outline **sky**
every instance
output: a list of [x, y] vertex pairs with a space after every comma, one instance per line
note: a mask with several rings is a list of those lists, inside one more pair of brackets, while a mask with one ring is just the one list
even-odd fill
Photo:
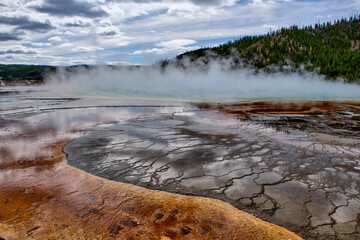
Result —
[[174, 0], [20, 0], [0, 0], [0, 64], [35, 64], [64, 66], [82, 64], [102, 64], [123, 65], [150, 64], [163, 59], [169, 59], [183, 52], [204, 47], [211, 47], [241, 38], [242, 36], [266, 34], [270, 30], [276, 30], [282, 27], [288, 27], [294, 24], [301, 26], [330, 21], [359, 14], [360, 10], [360, 0], [190, 0], [184, 1]]

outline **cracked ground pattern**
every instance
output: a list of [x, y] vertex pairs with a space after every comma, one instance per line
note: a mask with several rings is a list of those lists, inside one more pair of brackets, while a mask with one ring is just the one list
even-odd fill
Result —
[[[212, 197], [226, 201], [238, 208], [266, 220], [294, 231], [308, 239], [360, 239], [360, 158], [360, 146], [358, 136], [353, 130], [343, 130], [341, 138], [323, 131], [312, 131], [295, 127], [307, 120], [286, 121], [292, 123], [281, 129], [274, 129], [274, 120], [290, 116], [264, 115], [245, 121], [229, 117], [210, 111], [189, 111], [177, 113], [169, 113], [133, 118], [123, 121], [99, 125], [84, 132], [82, 136], [73, 140], [65, 146], [64, 151], [67, 155], [68, 164], [95, 175], [112, 180], [129, 183], [149, 188], [185, 194]], [[296, 116], [296, 119], [317, 118], [305, 116]], [[321, 121], [314, 120], [313, 126], [321, 125]], [[327, 117], [318, 115], [318, 119]]]

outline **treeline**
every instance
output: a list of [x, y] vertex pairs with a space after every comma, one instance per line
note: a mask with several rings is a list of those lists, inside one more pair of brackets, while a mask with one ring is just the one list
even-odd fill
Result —
[[[64, 73], [70, 73], [68, 74], [76, 73], [79, 71], [84, 71], [94, 69], [100, 66], [88, 65], [84, 65], [86, 64], [81, 65], [65, 66], [60, 66], [54, 67], [56, 66], [36, 65], [23, 65], [11, 64], [7, 65], [3, 64], [0, 64], [0, 80], [4, 80], [10, 82], [14, 81], [29, 80], [34, 80], [37, 82], [43, 82], [48, 75], [57, 71], [61, 71]], [[137, 65], [125, 66], [121, 66], [107, 65], [108, 68], [120, 70], [124, 69], [131, 70], [136, 70], [141, 66]]]
[[52, 66], [30, 65], [0, 65], [0, 74], [1, 80], [11, 81], [26, 80], [32, 80], [43, 81], [44, 76], [48, 73], [57, 71], [56, 70], [56, 68]]
[[331, 78], [344, 78], [350, 81], [356, 81], [360, 79], [360, 15], [349, 18], [320, 24], [318, 23], [313, 26], [300, 27], [295, 25], [288, 28], [282, 28], [276, 31], [269, 32], [268, 34], [260, 36], [247, 36], [235, 41], [220, 45], [216, 47], [199, 49], [176, 56], [178, 60], [182, 59], [186, 56], [192, 61], [204, 56], [211, 51], [222, 57], [232, 57], [236, 56], [240, 58], [247, 64], [260, 68], [266, 68], [269, 66], [276, 65], [281, 67], [288, 66], [296, 68], [302, 66], [309, 71], [316, 71]]

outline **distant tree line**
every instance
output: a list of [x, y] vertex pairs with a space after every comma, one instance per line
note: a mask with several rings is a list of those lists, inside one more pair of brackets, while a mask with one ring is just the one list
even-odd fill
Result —
[[[30, 80], [34, 80], [39, 82], [43, 82], [47, 75], [54, 73], [58, 70], [61, 70], [70, 74], [75, 73], [79, 71], [90, 70], [95, 68], [99, 66], [87, 65], [60, 66], [56, 67], [55, 66], [37, 65], [26, 65], [10, 64], [8, 65], [4, 64], [0, 64], [0, 80], [10, 81]], [[140, 66], [135, 65], [131, 66], [122, 66], [106, 65], [111, 69], [120, 69], [137, 70]]]
[[0, 64], [0, 76], [2, 80], [10, 81], [25, 80], [32, 80], [43, 81], [44, 75], [51, 72], [55, 72], [56, 68], [52, 66], [29, 65], [4, 65]]

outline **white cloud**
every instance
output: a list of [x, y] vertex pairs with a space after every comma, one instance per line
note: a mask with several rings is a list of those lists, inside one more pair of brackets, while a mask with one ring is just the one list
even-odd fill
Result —
[[189, 39], [173, 39], [175, 40], [166, 41], [158, 43], [157, 46], [158, 46], [170, 49], [176, 49], [181, 48], [188, 45], [195, 44], [196, 42], [196, 41]]
[[40, 47], [49, 47], [53, 45], [50, 43], [38, 42], [34, 42], [29, 44], [33, 45], [31, 46]]
[[4, 55], [7, 56], [9, 55], [21, 57], [23, 55], [30, 55], [34, 56], [34, 55], [38, 54], [38, 50], [34, 48], [28, 47], [21, 45], [11, 45], [13, 46], [3, 47], [5, 46], [0, 47], [0, 55]]
[[166, 50], [165, 49], [155, 48], [151, 48], [153, 49], [137, 50], [132, 53], [132, 54], [136, 55], [143, 54], [152, 54], [150, 53], [159, 54], [165, 54], [166, 52]]
[[75, 52], [84, 52], [82, 51], [89, 52], [101, 50], [105, 50], [104, 49], [100, 47], [86, 46], [76, 46], [76, 47], [72, 49]]
[[64, 43], [58, 46], [59, 47], [73, 47], [74, 45], [74, 44], [67, 42], [65, 43]]
[[48, 41], [53, 42], [60, 42], [65, 41], [59, 36], [54, 36], [49, 38], [48, 37]]
[[270, 31], [271, 28], [271, 31], [275, 31], [282, 28], [281, 27], [281, 26], [278, 25], [264, 24], [262, 27]]
[[118, 27], [112, 26], [113, 25], [108, 25], [106, 26], [97, 27], [96, 26], [95, 31], [97, 35], [107, 36], [111, 36], [115, 35], [119, 33], [119, 31]]
[[170, 53], [179, 53], [192, 50], [200, 47], [196, 46], [187, 46], [197, 43], [195, 40], [189, 39], [173, 39], [175, 40], [165, 41], [160, 42], [156, 44], [155, 43], [156, 48], [152, 48], [139, 50], [134, 51], [132, 54], [136, 55], [141, 54], [153, 54], [162, 55]]
[[76, 32], [70, 31], [66, 31], [62, 34], [67, 35], [74, 35], [72, 36], [77, 35]]
[[249, 5], [264, 7], [267, 7], [271, 5], [284, 3], [288, 3], [292, 1], [293, 0], [253, 0]]

